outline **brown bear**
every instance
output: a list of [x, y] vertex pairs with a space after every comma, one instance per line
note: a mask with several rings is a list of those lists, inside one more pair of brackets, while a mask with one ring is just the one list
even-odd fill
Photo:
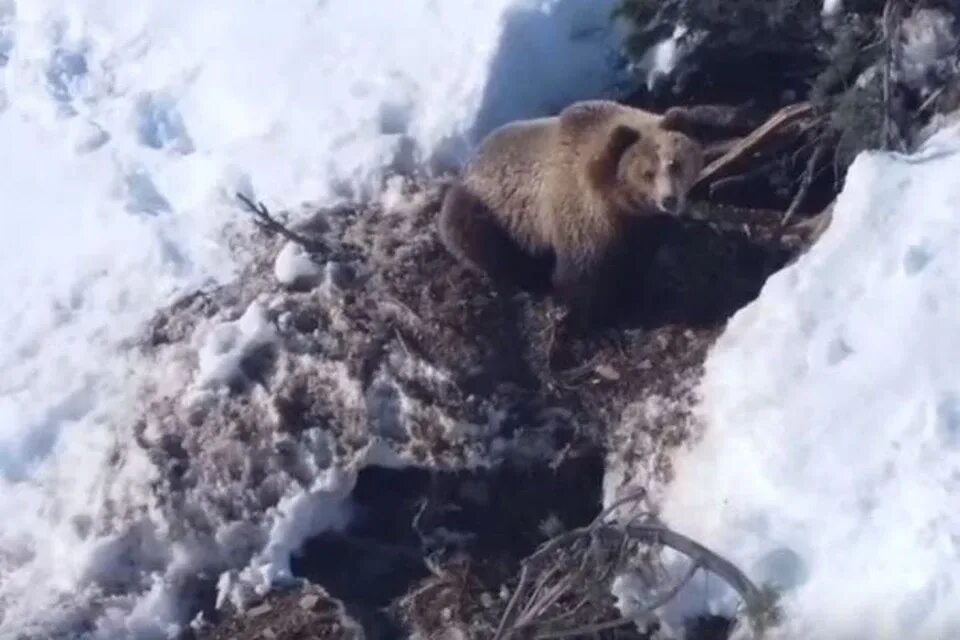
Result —
[[623, 283], [623, 262], [635, 220], [660, 214], [677, 215], [684, 210], [687, 193], [697, 179], [703, 163], [702, 145], [671, 127], [675, 124], [662, 116], [609, 101], [576, 102], [556, 116], [516, 122], [498, 128], [483, 141], [458, 181], [447, 190], [440, 214], [440, 235], [447, 249], [468, 266], [486, 274], [497, 284], [536, 288], [550, 287], [568, 306], [575, 321], [588, 324], [605, 315]]

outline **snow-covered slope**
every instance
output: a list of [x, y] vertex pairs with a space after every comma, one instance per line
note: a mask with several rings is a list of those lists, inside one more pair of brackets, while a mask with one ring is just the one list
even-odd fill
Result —
[[769, 581], [783, 588], [788, 637], [833, 640], [872, 638], [950, 638], [960, 636], [960, 373], [960, 130], [942, 131], [913, 157], [874, 153], [856, 159], [828, 231], [805, 257], [770, 279], [758, 299], [734, 317], [707, 360], [700, 410], [706, 431], [701, 442], [677, 458], [677, 478], [666, 499], [665, 518], [673, 526], [727, 555], [759, 582]]
[[441, 166], [457, 162], [472, 139], [509, 118], [544, 114], [575, 98], [595, 95], [609, 83], [609, 0], [411, 0], [400, 5], [382, 0], [291, 0], [282, 3], [245, 0], [0, 0], [0, 197], [5, 207], [0, 219], [0, 377], [0, 639], [33, 632], [43, 637], [88, 625], [106, 637], [161, 637], [182, 621], [176, 603], [164, 601], [161, 574], [175, 564], [189, 574], [190, 558], [165, 548], [163, 524], [153, 510], [152, 469], [131, 441], [137, 381], [144, 371], [128, 344], [152, 311], [178, 293], [232, 275], [236, 265], [223, 231], [231, 222], [246, 225], [232, 198], [238, 189], [277, 206], [375, 192], [385, 170], [418, 162]]

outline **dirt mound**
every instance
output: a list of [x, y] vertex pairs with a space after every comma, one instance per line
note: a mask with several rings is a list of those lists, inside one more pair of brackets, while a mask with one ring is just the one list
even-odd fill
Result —
[[[486, 281], [461, 267], [444, 250], [434, 229], [444, 184], [394, 180], [380, 202], [300, 213], [301, 223], [288, 229], [268, 223], [249, 268], [232, 284], [185, 298], [155, 317], [142, 347], [157, 362], [157, 376], [139, 432], [140, 441], [162, 473], [156, 485], [159, 504], [184, 537], [207, 537], [220, 552], [211, 555], [209, 572], [232, 575], [233, 587], [219, 589], [221, 607], [247, 607], [259, 599], [242, 570], [266, 542], [280, 506], [299, 490], [313, 491], [314, 499], [360, 504], [357, 479], [377, 468], [402, 469], [403, 479], [383, 482], [379, 511], [394, 513], [381, 527], [408, 543], [387, 545], [357, 518], [306, 544], [293, 572], [335, 589], [350, 607], [383, 608], [424, 577], [430, 539], [469, 555], [484, 539], [485, 581], [492, 590], [546, 534], [539, 525], [552, 517], [543, 494], [562, 490], [574, 507], [561, 526], [580, 526], [599, 511], [602, 491], [609, 497], [627, 485], [656, 486], [669, 476], [668, 452], [689, 435], [688, 411], [706, 350], [727, 317], [757, 294], [765, 278], [787, 260], [795, 248], [776, 231], [777, 217], [759, 212], [696, 211], [689, 220], [650, 220], [637, 227], [636, 270], [624, 276], [633, 283], [616, 326], [577, 336], [564, 330], [563, 310], [545, 296], [497, 294]], [[338, 583], [332, 558], [348, 552], [379, 568]], [[539, 515], [509, 521], [511, 536], [483, 537], [498, 510]], [[363, 597], [392, 565], [400, 585], [376, 602]], [[296, 254], [309, 263], [300, 277], [288, 277], [276, 256]], [[502, 490], [504, 471], [527, 473], [530, 491]], [[471, 486], [500, 497], [481, 509], [463, 497]], [[335, 471], [343, 476], [338, 490], [316, 493], [316, 478]], [[476, 516], [460, 520], [412, 518], [451, 510]], [[583, 490], [571, 491], [561, 478], [578, 468]], [[196, 605], [215, 619], [212, 601]], [[403, 486], [418, 488], [404, 499]], [[431, 480], [411, 480], [426, 471]]]

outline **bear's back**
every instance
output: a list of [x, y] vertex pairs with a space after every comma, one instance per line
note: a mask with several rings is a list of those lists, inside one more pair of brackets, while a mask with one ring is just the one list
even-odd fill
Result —
[[542, 243], [547, 234], [543, 228], [542, 193], [545, 177], [556, 151], [557, 118], [549, 117], [509, 123], [496, 129], [485, 138], [464, 170], [463, 182], [469, 191], [482, 201], [484, 205], [494, 212], [516, 240], [529, 250], [537, 251], [548, 248]]
[[535, 172], [538, 165], [551, 153], [558, 119], [552, 117], [512, 122], [501, 126], [489, 134], [480, 144], [466, 168], [466, 176], [468, 180], [487, 179], [501, 179], [504, 173], [526, 173]]

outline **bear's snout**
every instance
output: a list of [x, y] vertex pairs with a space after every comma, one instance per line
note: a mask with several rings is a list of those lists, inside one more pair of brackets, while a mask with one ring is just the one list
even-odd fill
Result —
[[680, 198], [673, 194], [669, 194], [659, 198], [658, 206], [663, 212], [675, 215], [681, 214], [682, 204]]

